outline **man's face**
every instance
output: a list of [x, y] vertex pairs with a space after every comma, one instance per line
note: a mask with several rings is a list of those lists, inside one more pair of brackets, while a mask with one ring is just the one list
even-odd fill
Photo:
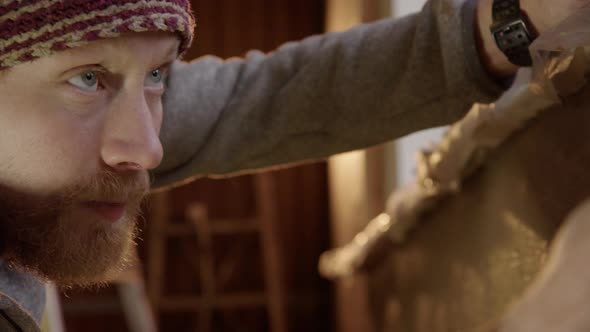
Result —
[[17, 268], [29, 271], [62, 285], [95, 283], [110, 277], [123, 266], [132, 248], [139, 205], [149, 186], [147, 171], [157, 166], [162, 159], [162, 149], [158, 136], [162, 118], [161, 99], [167, 67], [177, 56], [178, 40], [172, 33], [132, 33], [119, 38], [102, 40], [11, 68], [0, 75], [0, 243], [2, 257]]

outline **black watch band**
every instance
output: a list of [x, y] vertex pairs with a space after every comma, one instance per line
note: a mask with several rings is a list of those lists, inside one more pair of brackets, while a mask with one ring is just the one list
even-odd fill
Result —
[[497, 45], [513, 64], [520, 66], [532, 66], [532, 59], [529, 51], [529, 47], [536, 37], [533, 32], [526, 16], [521, 12], [519, 0], [493, 0], [492, 12], [493, 22], [490, 28]]

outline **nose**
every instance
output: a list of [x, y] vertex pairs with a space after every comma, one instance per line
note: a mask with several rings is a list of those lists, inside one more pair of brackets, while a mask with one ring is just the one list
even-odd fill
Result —
[[132, 94], [122, 94], [113, 102], [106, 119], [101, 150], [101, 157], [104, 163], [116, 170], [122, 171], [141, 170], [149, 170], [159, 166], [163, 156], [163, 149], [158, 136], [161, 124], [161, 109], [152, 109], [160, 106], [149, 105], [143, 92]]

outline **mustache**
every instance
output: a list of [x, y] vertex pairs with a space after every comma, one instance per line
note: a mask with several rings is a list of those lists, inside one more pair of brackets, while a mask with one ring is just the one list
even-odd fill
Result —
[[93, 175], [79, 180], [71, 185], [65, 186], [54, 192], [42, 194], [38, 193], [24, 192], [17, 189], [4, 186], [0, 184], [0, 209], [6, 212], [4, 218], [8, 223], [12, 219], [19, 217], [33, 217], [50, 213], [56, 213], [76, 204], [87, 202], [138, 203], [148, 194], [150, 185], [150, 179], [147, 171], [120, 172], [104, 169]]
[[149, 192], [150, 182], [148, 172], [144, 171], [138, 171], [122, 173], [109, 170], [102, 170], [90, 178], [80, 182], [64, 192], [66, 193], [65, 201], [90, 201], [113, 202], [121, 202], [134, 201], [143, 197]]

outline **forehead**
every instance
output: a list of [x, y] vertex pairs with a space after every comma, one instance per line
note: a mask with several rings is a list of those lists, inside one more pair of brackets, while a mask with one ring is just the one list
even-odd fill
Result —
[[176, 35], [172, 33], [162, 32], [135, 32], [122, 35], [120, 37], [104, 39], [87, 43], [75, 48], [66, 50], [56, 53], [53, 57], [56, 61], [74, 64], [79, 61], [96, 63], [117, 64], [126, 63], [127, 65], [140, 64], [165, 61], [171, 61], [178, 57], [178, 52], [180, 41]]

